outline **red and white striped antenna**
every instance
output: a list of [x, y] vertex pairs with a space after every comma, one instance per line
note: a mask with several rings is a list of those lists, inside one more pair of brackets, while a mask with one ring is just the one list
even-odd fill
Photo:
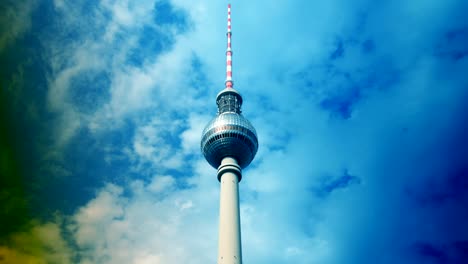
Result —
[[226, 79], [225, 84], [226, 88], [233, 88], [232, 73], [232, 60], [231, 39], [231, 4], [228, 4], [228, 8], [227, 27], [227, 41], [226, 62]]

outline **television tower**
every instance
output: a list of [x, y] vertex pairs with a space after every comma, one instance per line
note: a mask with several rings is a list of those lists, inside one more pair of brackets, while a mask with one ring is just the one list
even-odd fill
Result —
[[242, 178], [241, 170], [248, 166], [254, 158], [258, 148], [258, 141], [255, 129], [251, 124], [241, 113], [242, 98], [239, 92], [233, 88], [232, 71], [231, 28], [231, 5], [228, 3], [227, 37], [226, 66], [226, 75], [225, 88], [219, 92], [216, 98], [216, 103], [218, 107], [218, 112], [216, 117], [208, 123], [203, 132], [201, 140], [201, 151], [210, 165], [217, 169], [217, 177], [220, 184], [220, 205], [218, 259], [219, 264], [227, 263], [242, 264], [242, 258], [238, 184]]

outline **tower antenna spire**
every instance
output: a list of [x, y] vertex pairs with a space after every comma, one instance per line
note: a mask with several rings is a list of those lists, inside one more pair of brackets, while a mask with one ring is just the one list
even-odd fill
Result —
[[231, 34], [232, 36], [231, 27], [231, 4], [228, 4], [227, 25], [227, 40], [226, 61], [226, 76], [225, 87], [228, 88], [233, 88], [232, 73], [232, 59], [231, 38]]

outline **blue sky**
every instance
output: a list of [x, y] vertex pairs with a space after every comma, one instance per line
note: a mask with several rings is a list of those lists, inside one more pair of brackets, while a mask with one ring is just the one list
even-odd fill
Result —
[[[462, 263], [468, 259], [468, 140], [466, 136], [468, 115], [466, 104], [468, 97], [468, 22], [465, 18], [468, 5], [462, 0], [398, 1], [262, 1], [232, 1], [233, 37], [233, 79], [244, 100], [243, 113], [257, 129], [260, 147], [255, 159], [244, 172], [240, 187], [243, 257], [246, 263]], [[215, 95], [224, 87], [227, 1], [128, 1], [123, 0], [83, 1], [54, 0], [5, 2], [1, 4], [0, 50], [2, 90], [2, 151], [0, 199], [4, 205], [0, 235], [0, 263], [214, 263], [216, 259], [219, 188], [215, 172], [200, 154], [199, 143], [203, 127], [216, 113]]]

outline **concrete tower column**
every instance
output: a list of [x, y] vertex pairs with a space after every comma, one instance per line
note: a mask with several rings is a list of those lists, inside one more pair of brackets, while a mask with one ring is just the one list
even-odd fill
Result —
[[218, 169], [218, 179], [220, 183], [220, 210], [218, 252], [218, 264], [242, 264], [242, 258], [239, 201], [238, 185], [242, 178], [241, 169], [245, 168], [252, 162], [258, 149], [258, 140], [255, 128], [242, 114], [241, 108], [243, 100], [241, 95], [233, 88], [232, 71], [231, 26], [231, 5], [228, 3], [228, 21], [227, 40], [228, 44], [226, 52], [226, 76], [225, 89], [219, 92], [216, 98], [216, 103], [218, 107], [218, 111], [217, 116], [208, 123], [203, 131], [200, 144], [201, 150], [206, 159], [211, 166]]
[[234, 158], [226, 157], [222, 159], [221, 164], [218, 169], [218, 178], [220, 182], [220, 203], [219, 238], [218, 261], [219, 264], [229, 263], [230, 264], [242, 264], [241, 236], [240, 221], [239, 203], [238, 184], [241, 178], [241, 169], [237, 162]]

